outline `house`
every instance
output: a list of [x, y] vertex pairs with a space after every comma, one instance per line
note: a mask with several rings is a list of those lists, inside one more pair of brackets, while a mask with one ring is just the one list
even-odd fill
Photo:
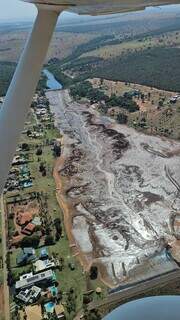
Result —
[[172, 97], [170, 100], [170, 101], [171, 104], [175, 104], [177, 100], [177, 98], [176, 97]]
[[36, 273], [46, 270], [50, 269], [54, 269], [56, 268], [58, 264], [52, 259], [51, 260], [47, 259], [48, 260], [37, 260], [33, 265], [35, 273]]
[[26, 235], [32, 235], [36, 227], [33, 223], [29, 223], [21, 230], [21, 234], [22, 233]]
[[21, 251], [23, 252], [17, 257], [16, 262], [18, 266], [22, 266], [27, 264], [35, 260], [36, 260], [35, 251], [33, 248], [25, 248]]
[[18, 155], [14, 157], [12, 163], [13, 167], [15, 165], [19, 165], [27, 163], [27, 160], [25, 158]]
[[19, 212], [17, 215], [16, 219], [16, 223], [21, 226], [23, 226], [31, 222], [32, 220], [32, 214], [28, 212]]
[[35, 131], [33, 132], [29, 135], [29, 137], [34, 138], [39, 138], [43, 136], [43, 133], [40, 133]]
[[26, 304], [31, 304], [37, 301], [38, 299], [41, 295], [41, 288], [40, 288], [36, 286], [31, 287], [33, 288], [21, 290], [18, 294], [17, 296], [16, 294], [16, 299], [17, 299]]
[[56, 281], [56, 277], [55, 273], [51, 270], [47, 270], [47, 271], [42, 272], [34, 275], [32, 272], [24, 275], [20, 277], [20, 279], [16, 282], [15, 287], [16, 291], [19, 291], [23, 289], [29, 288], [34, 286], [45, 287], [47, 288], [48, 287]]

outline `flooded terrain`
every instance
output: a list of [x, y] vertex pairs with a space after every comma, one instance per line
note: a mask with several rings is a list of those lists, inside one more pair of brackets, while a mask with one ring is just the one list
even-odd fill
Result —
[[103, 281], [112, 287], [122, 284], [132, 283], [177, 268], [176, 264], [166, 249], [179, 246], [178, 232], [176, 214], [178, 218], [180, 207], [180, 142], [143, 134], [125, 126], [116, 124], [112, 119], [102, 116], [86, 104], [79, 104], [71, 100], [67, 91], [48, 91], [47, 95], [50, 101], [52, 110], [55, 114], [55, 123], [63, 135], [63, 151], [60, 159], [56, 166], [56, 178], [58, 198], [64, 211], [66, 228], [70, 244], [87, 270], [92, 264], [98, 266], [100, 276]]

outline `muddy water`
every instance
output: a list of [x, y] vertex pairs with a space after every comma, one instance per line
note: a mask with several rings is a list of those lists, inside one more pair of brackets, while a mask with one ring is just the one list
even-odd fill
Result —
[[69, 208], [69, 216], [67, 228], [69, 228], [75, 244], [87, 267], [93, 263], [98, 266], [102, 279], [112, 287], [122, 282], [131, 282], [141, 280], [159, 273], [168, 271], [176, 267], [175, 263], [167, 258], [165, 247], [167, 243], [175, 241], [171, 233], [170, 220], [171, 213], [179, 210], [180, 204], [179, 194], [180, 166], [179, 152], [180, 148], [180, 143], [157, 137], [144, 135], [131, 128], [117, 124], [111, 119], [98, 114], [95, 110], [87, 105], [73, 102], [66, 91], [47, 92], [52, 110], [56, 116], [56, 125], [64, 135], [63, 160], [58, 168], [58, 174], [63, 186], [59, 192], [62, 199]]

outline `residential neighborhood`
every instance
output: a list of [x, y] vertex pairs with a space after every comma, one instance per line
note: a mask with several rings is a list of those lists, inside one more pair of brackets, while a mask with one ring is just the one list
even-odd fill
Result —
[[58, 319], [73, 319], [78, 309], [83, 307], [84, 295], [91, 289], [91, 297], [88, 301], [96, 299], [103, 295], [101, 287], [96, 293], [96, 288], [99, 288], [97, 280], [91, 280], [85, 273], [73, 253], [73, 250], [67, 238], [63, 222], [63, 215], [56, 198], [56, 188], [53, 176], [53, 169], [55, 161], [61, 156], [62, 141], [62, 137], [54, 126], [54, 117], [50, 109], [49, 102], [43, 92], [38, 92], [34, 96], [29, 114], [16, 151], [5, 187], [4, 191], [3, 200], [5, 216], [7, 244], [6, 260], [7, 268], [7, 281], [9, 290], [10, 315], [11, 319], [25, 320]]

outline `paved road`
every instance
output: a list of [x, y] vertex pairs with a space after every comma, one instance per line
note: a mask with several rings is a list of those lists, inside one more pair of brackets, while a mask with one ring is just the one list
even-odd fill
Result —
[[88, 309], [91, 310], [104, 306], [104, 305], [109, 306], [112, 304], [116, 303], [120, 303], [127, 299], [129, 299], [136, 296], [147, 292], [169, 283], [172, 281], [180, 281], [180, 269], [171, 272], [143, 282], [139, 284], [133, 286], [122, 290], [116, 293], [110, 295], [105, 299], [102, 301], [98, 303], [93, 303], [93, 302], [89, 304]]
[[5, 320], [9, 320], [10, 319], [9, 302], [9, 288], [7, 284], [7, 275], [8, 275], [6, 262], [7, 246], [6, 230], [7, 230], [6, 220], [6, 216], [4, 208], [4, 205], [3, 194], [0, 199], [1, 214], [2, 232], [2, 248], [3, 266], [3, 274], [4, 292], [4, 316]]

